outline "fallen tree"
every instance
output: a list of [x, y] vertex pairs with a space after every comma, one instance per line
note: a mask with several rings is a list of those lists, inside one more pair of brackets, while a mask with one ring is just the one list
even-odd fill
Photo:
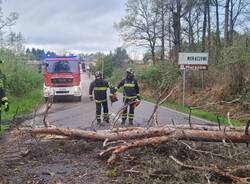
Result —
[[[56, 127], [46, 128], [25, 128], [20, 130], [23, 132], [28, 133], [33, 136], [48, 135], [52, 135], [63, 136], [69, 139], [83, 139], [91, 141], [103, 141], [106, 149], [100, 153], [100, 156], [107, 155], [112, 155], [108, 161], [109, 164], [113, 163], [119, 154], [128, 150], [149, 145], [155, 145], [164, 143], [173, 140], [201, 141], [204, 142], [221, 142], [242, 143], [246, 143], [250, 142], [250, 136], [247, 129], [237, 128], [229, 128], [225, 127], [222, 130], [216, 127], [212, 126], [193, 126], [192, 128], [185, 126], [172, 126], [168, 125], [170, 126], [145, 128], [141, 127], [135, 127], [107, 130], [90, 131], [77, 129], [63, 128]], [[112, 147], [107, 146], [108, 141], [112, 141]]]
[[[141, 127], [114, 128], [109, 130], [101, 130], [93, 131], [77, 129], [55, 127], [41, 128], [25, 128], [17, 129], [24, 135], [30, 134], [34, 137], [54, 139], [56, 137], [60, 137], [60, 139], [83, 139], [88, 141], [103, 142], [103, 148], [99, 153], [100, 157], [108, 156], [107, 164], [113, 164], [121, 154], [131, 149], [142, 148], [149, 145], [158, 145], [172, 141], [176, 141], [181, 142], [192, 151], [198, 152], [200, 154], [212, 155], [217, 157], [230, 158], [214, 153], [208, 151], [196, 150], [182, 141], [212, 142], [235, 143], [244, 143], [248, 144], [250, 141], [250, 137], [248, 129], [250, 124], [249, 120], [245, 128], [219, 127], [215, 125], [192, 125], [192, 127], [185, 125], [167, 125], [160, 127], [153, 127], [149, 128]], [[171, 158], [173, 160], [179, 165], [188, 169], [193, 169], [205, 171], [213, 173], [216, 175], [225, 177], [237, 182], [248, 183], [248, 178], [242, 178], [233, 174], [234, 170], [249, 169], [249, 165], [245, 166], [243, 165], [236, 169], [230, 171], [226, 170], [221, 170], [216, 167], [188, 165], [175, 159]]]

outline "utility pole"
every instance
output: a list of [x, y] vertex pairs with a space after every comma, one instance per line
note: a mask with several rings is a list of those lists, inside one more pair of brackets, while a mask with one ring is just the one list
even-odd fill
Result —
[[104, 60], [103, 56], [101, 56], [102, 66], [102, 80], [104, 77]]

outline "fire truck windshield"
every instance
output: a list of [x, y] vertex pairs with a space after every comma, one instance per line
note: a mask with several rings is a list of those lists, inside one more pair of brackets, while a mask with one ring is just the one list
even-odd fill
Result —
[[79, 73], [79, 62], [77, 61], [69, 61], [59, 60], [55, 60], [53, 61], [48, 61], [47, 72], [50, 73]]

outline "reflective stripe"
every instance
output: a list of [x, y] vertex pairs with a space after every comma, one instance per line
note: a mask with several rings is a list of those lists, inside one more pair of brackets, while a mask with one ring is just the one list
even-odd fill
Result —
[[8, 98], [7, 97], [3, 97], [2, 100], [3, 101], [8, 101]]
[[104, 113], [103, 115], [104, 117], [108, 117], [110, 115], [108, 113]]
[[96, 87], [95, 86], [94, 91], [103, 91], [107, 90], [107, 87]]
[[96, 103], [100, 103], [108, 101], [106, 99], [104, 100], [96, 100]]
[[129, 114], [130, 117], [134, 117], [134, 114]]
[[136, 96], [126, 96], [126, 99], [136, 99], [138, 97]]
[[131, 88], [135, 87], [135, 84], [131, 83], [126, 83], [125, 82], [124, 87], [131, 87]]

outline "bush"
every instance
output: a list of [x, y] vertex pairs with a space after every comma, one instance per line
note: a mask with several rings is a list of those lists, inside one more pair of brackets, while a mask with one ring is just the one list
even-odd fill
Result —
[[103, 74], [105, 78], [111, 77], [112, 75], [113, 69], [114, 67], [112, 55], [108, 55], [106, 56], [100, 57], [97, 62], [97, 64], [94, 70], [96, 71], [99, 70], [97, 71], [102, 71], [102, 61], [103, 59], [104, 67], [103, 66], [104, 71], [103, 69], [104, 74]]
[[236, 48], [233, 47], [226, 49], [223, 51], [222, 64], [224, 66], [225, 70], [225, 83], [227, 87], [226, 89], [228, 95], [236, 95], [240, 94], [248, 88], [248, 84], [250, 81], [250, 70], [250, 49], [248, 48]]
[[153, 65], [149, 65], [142, 69], [139, 69], [137, 72], [137, 79], [144, 83], [145, 84], [152, 89], [154, 89], [155, 90], [160, 88], [160, 90], [171, 87], [175, 83], [178, 78], [178, 71], [176, 67], [172, 63], [164, 62], [166, 63], [162, 63]]
[[38, 71], [34, 67], [17, 64], [16, 63], [16, 68], [15, 68], [13, 73], [9, 74], [7, 78], [7, 91], [8, 89], [10, 93], [15, 96], [22, 96], [35, 89], [40, 88], [42, 89], [42, 76], [38, 74]]
[[23, 55], [16, 56], [7, 50], [1, 50], [2, 56], [1, 60], [2, 59], [5, 63], [0, 66], [3, 74], [5, 75], [6, 81], [5, 80], [6, 87], [5, 85], [6, 91], [11, 94], [9, 95], [19, 96], [23, 96], [30, 92], [31, 91], [38, 88], [42, 89], [42, 75], [38, 73], [38, 67], [34, 66], [28, 65], [24, 62], [28, 59]]

